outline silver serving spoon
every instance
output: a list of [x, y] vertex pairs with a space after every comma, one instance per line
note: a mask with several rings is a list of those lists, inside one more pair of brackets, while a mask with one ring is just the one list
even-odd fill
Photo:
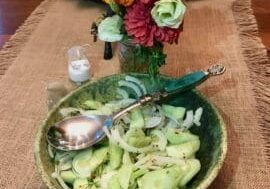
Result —
[[111, 115], [95, 115], [83, 116], [81, 115], [67, 118], [57, 123], [49, 128], [47, 135], [47, 140], [50, 145], [57, 149], [66, 151], [73, 150], [79, 150], [84, 149], [93, 145], [103, 139], [105, 135], [104, 130], [105, 126], [108, 130], [113, 126], [113, 122], [120, 117], [135, 108], [148, 103], [149, 102], [156, 102], [161, 100], [165, 98], [169, 95], [176, 93], [180, 93], [191, 89], [200, 84], [204, 81], [211, 76], [219, 75], [225, 72], [225, 67], [221, 65], [213, 65], [206, 71], [199, 71], [188, 74], [178, 79], [166, 83], [164, 90], [156, 93], [144, 95], [139, 99], [125, 108]]

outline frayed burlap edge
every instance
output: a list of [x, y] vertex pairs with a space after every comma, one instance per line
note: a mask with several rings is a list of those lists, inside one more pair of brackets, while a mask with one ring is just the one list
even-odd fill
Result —
[[257, 107], [259, 119], [260, 129], [263, 138], [265, 142], [265, 152], [268, 160], [270, 163], [270, 63], [265, 46], [263, 45], [259, 36], [257, 23], [255, 17], [251, 8], [251, 0], [236, 0], [232, 6], [235, 19], [238, 26], [241, 42], [243, 54], [249, 70], [250, 72], [251, 81], [254, 87], [253, 88], [255, 92], [255, 97], [257, 101]]
[[11, 37], [9, 41], [8, 40], [0, 51], [0, 80], [3, 75], [4, 75], [6, 71], [13, 62], [16, 57], [17, 57], [19, 53], [26, 43], [34, 30], [36, 29], [36, 27], [40, 22], [48, 10], [53, 1], [54, 0], [45, 0], [37, 7], [21, 26], [17, 29], [15, 34]]

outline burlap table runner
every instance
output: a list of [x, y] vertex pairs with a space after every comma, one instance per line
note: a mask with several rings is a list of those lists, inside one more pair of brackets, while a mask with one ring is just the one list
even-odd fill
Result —
[[[200, 89], [219, 109], [226, 122], [228, 131], [228, 154], [223, 168], [211, 188], [220, 189], [226, 188], [235, 189], [263, 189], [270, 188], [269, 163], [269, 125], [270, 119], [269, 114], [270, 110], [269, 105], [269, 65], [264, 48], [257, 37], [257, 26], [251, 11], [249, 0], [244, 0], [233, 2], [233, 0], [202, 0], [200, 1], [188, 1], [188, 11], [185, 21], [184, 31], [181, 37], [179, 45], [165, 46], [168, 53], [167, 65], [162, 69], [162, 73], [174, 76], [178, 76], [190, 71], [207, 67], [213, 63], [221, 61], [228, 69], [224, 76], [207, 81]], [[81, 1], [63, 0], [47, 0], [37, 9], [0, 53], [0, 72], [1, 76], [0, 84], [0, 188], [16, 189], [23, 188], [40, 188], [44, 187], [34, 167], [33, 146], [36, 129], [38, 124], [46, 115], [47, 110], [46, 101], [46, 84], [52, 81], [67, 80], [67, 65], [65, 55], [66, 49], [74, 45], [90, 43], [89, 56], [91, 61], [93, 74], [96, 78], [119, 72], [118, 60], [116, 55], [111, 61], [102, 60], [103, 50], [103, 43], [93, 43], [89, 33], [90, 23], [103, 11], [99, 6]]]

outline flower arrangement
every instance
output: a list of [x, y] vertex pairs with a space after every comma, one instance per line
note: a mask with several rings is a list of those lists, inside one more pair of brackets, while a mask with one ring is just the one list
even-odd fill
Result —
[[180, 34], [183, 29], [183, 23], [184, 15], [186, 11], [186, 7], [181, 0], [109, 0], [110, 9], [115, 13], [101, 20], [97, 25], [97, 33], [99, 39], [108, 42], [118, 42], [130, 40], [135, 45], [134, 54], [137, 63], [147, 64], [149, 74], [156, 75], [159, 71], [160, 67], [165, 64], [166, 55], [163, 51], [163, 46], [166, 42], [170, 44], [177, 43]]

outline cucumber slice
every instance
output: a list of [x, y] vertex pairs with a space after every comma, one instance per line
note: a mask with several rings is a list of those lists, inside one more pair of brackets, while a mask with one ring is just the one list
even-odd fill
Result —
[[138, 169], [138, 170], [133, 172], [131, 176], [130, 181], [131, 186], [134, 186], [134, 184], [137, 186], [136, 180], [140, 177], [147, 173], [148, 172], [150, 172], [146, 169]]
[[109, 184], [108, 186], [110, 180], [111, 180], [113, 176], [117, 174], [117, 171], [110, 171], [106, 173], [103, 173], [101, 176], [100, 182], [101, 188], [108, 188]]
[[194, 155], [199, 149], [200, 145], [200, 141], [198, 140], [193, 140], [182, 144], [176, 145], [167, 146], [166, 149], [166, 153], [167, 151], [168, 156], [181, 158], [184, 159], [190, 158], [194, 156]]
[[119, 182], [118, 177], [117, 175], [114, 175], [110, 180], [108, 184], [108, 188], [106, 189], [122, 189]]
[[93, 152], [93, 150], [91, 149], [87, 149], [78, 153], [74, 158], [72, 162], [72, 167], [74, 171], [78, 176], [82, 178], [86, 178], [91, 176], [92, 169], [93, 168], [88, 165], [90, 164]]
[[111, 142], [109, 148], [109, 153], [110, 157], [109, 162], [110, 166], [112, 169], [116, 169], [120, 167], [122, 160], [123, 152], [124, 152], [122, 148], [121, 148], [117, 145]]
[[90, 189], [91, 185], [90, 187], [88, 180], [85, 178], [79, 178], [75, 180], [73, 185], [73, 189]]
[[176, 145], [181, 144], [194, 140], [198, 140], [199, 138], [199, 137], [188, 132], [182, 132], [177, 129], [173, 128], [167, 128], [167, 130], [165, 134], [170, 144]]
[[101, 189], [99, 188], [98, 188], [94, 185], [92, 185], [90, 189]]
[[183, 120], [185, 113], [186, 109], [183, 107], [177, 107], [169, 105], [162, 105], [162, 109], [165, 114], [165, 116], [171, 118], [171, 119], [179, 121], [179, 120]]
[[122, 189], [128, 189], [130, 180], [133, 170], [134, 169], [132, 165], [125, 165], [121, 167], [118, 172], [118, 178], [120, 185]]
[[147, 146], [151, 144], [151, 137], [146, 137], [142, 129], [136, 128], [132, 128], [126, 133], [125, 137], [127, 141], [128, 144], [135, 147], [143, 147]]
[[100, 165], [105, 161], [106, 161], [108, 157], [108, 153], [109, 149], [108, 147], [101, 147], [95, 150], [94, 151], [90, 160], [87, 165], [92, 172], [96, 170], [96, 168]]
[[181, 188], [185, 186], [199, 171], [201, 169], [201, 165], [199, 160], [195, 159], [189, 159], [188, 161], [187, 159], [188, 168], [189, 166], [187, 173], [186, 171], [184, 175], [181, 179], [179, 183], [179, 187]]
[[112, 109], [107, 106], [104, 106], [99, 109], [97, 110], [101, 112], [103, 113], [101, 114], [107, 115], [111, 115], [113, 113]]
[[141, 137], [145, 137], [145, 134], [143, 130], [139, 128], [130, 128], [126, 133], [125, 135], [125, 139], [129, 140], [127, 139], [130, 137], [135, 137], [140, 138]]
[[92, 100], [88, 100], [86, 101], [82, 104], [82, 108], [86, 110], [96, 110], [102, 107], [102, 103], [98, 101]]
[[144, 175], [144, 176], [140, 178], [138, 183], [140, 189], [173, 189], [177, 188], [178, 182], [180, 177], [181, 179], [182, 175], [182, 172], [180, 167], [178, 166], [172, 166], [172, 167], [149, 172]]
[[130, 137], [128, 140], [128, 144], [132, 146], [140, 148], [148, 146], [151, 144], [151, 138], [149, 137], [142, 137], [138, 138], [134, 137]]
[[61, 170], [60, 175], [65, 182], [71, 184], [75, 183], [74, 182], [77, 178], [77, 176], [73, 173], [74, 172], [70, 170], [68, 171], [62, 171]]
[[[159, 130], [152, 130], [151, 135], [155, 137], [153, 140], [152, 141], [153, 146], [157, 147], [160, 151], [164, 151], [166, 149], [167, 143], [167, 139], [165, 135]], [[154, 139], [157, 138], [156, 142]]]
[[136, 108], [135, 110], [131, 111], [131, 118], [130, 127], [133, 128], [143, 128], [145, 126], [143, 114], [140, 108]]
[[123, 165], [133, 165], [132, 159], [131, 158], [129, 152], [125, 151], [124, 150], [123, 158], [122, 162], [123, 160]]
[[59, 162], [59, 166], [58, 166], [60, 171], [62, 171], [67, 170], [72, 168], [72, 158], [71, 158], [66, 161], [61, 161]]
[[101, 189], [99, 188], [98, 188], [94, 185], [93, 185], [89, 188], [92, 189]]

